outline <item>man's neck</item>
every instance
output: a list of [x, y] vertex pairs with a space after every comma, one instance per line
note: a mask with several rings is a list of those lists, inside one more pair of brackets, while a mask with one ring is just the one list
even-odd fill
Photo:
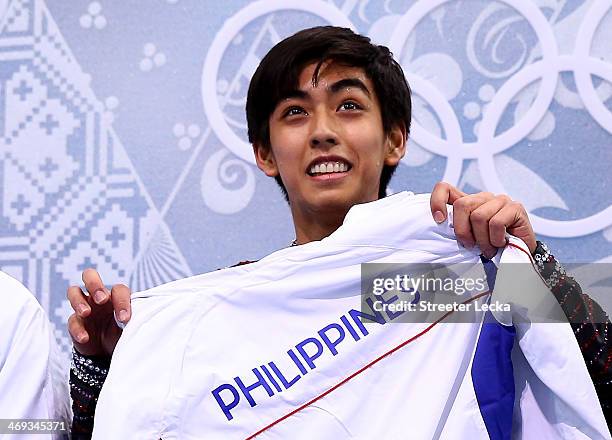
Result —
[[341, 226], [348, 211], [348, 209], [338, 210], [331, 212], [303, 212], [292, 209], [292, 213], [295, 230], [297, 244], [304, 244], [313, 241], [318, 241], [330, 235]]

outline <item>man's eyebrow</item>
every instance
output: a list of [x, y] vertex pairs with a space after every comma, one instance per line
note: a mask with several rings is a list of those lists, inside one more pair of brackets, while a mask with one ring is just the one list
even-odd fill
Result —
[[371, 97], [370, 91], [364, 83], [364, 82], [357, 78], [346, 78], [336, 82], [329, 87], [330, 92], [333, 94], [337, 93], [343, 89], [350, 87], [355, 87], [361, 90], [369, 97]]
[[[331, 94], [335, 94], [346, 88], [353, 87], [357, 88], [361, 90], [369, 97], [371, 97], [371, 92], [367, 87], [364, 82], [357, 78], [344, 78], [332, 84], [328, 89]], [[294, 98], [301, 99], [308, 99], [310, 96], [308, 92], [298, 89], [294, 89], [283, 93], [278, 102], [285, 100]]]
[[292, 89], [294, 90], [290, 90], [285, 93], [283, 93], [279, 100], [279, 102], [283, 101], [284, 100], [295, 98], [300, 99], [305, 99], [309, 97], [308, 93], [304, 91], [297, 89]]

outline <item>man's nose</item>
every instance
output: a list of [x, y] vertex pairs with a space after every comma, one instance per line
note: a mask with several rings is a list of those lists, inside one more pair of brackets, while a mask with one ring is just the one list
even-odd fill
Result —
[[338, 144], [338, 138], [333, 117], [323, 112], [313, 118], [313, 127], [310, 140], [310, 145], [313, 147], [317, 147], [332, 146]]

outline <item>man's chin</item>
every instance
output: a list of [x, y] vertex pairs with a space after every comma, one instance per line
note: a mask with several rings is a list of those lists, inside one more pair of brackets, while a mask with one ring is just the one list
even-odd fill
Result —
[[370, 201], [368, 198], [360, 197], [353, 194], [349, 194], [345, 191], [337, 190], [331, 190], [327, 191], [324, 191], [311, 198], [311, 205], [316, 211], [323, 212], [336, 212], [345, 214], [352, 206]]

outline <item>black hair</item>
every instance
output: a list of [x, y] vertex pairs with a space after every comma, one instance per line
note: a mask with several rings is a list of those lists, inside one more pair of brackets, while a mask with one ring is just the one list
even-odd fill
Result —
[[[372, 81], [379, 103], [384, 131], [387, 135], [394, 127], [403, 125], [409, 134], [411, 115], [411, 101], [410, 90], [401, 67], [386, 46], [372, 44], [369, 38], [355, 33], [351, 29], [331, 26], [322, 26], [302, 30], [276, 44], [265, 56], [260, 63], [251, 80], [247, 96], [246, 111], [249, 141], [253, 144], [258, 144], [266, 148], [270, 148], [269, 118], [279, 102], [298, 87], [298, 80], [302, 70], [309, 64], [317, 62], [313, 75], [312, 82], [316, 85], [320, 68], [326, 61], [337, 62], [347, 66], [363, 68], [367, 76]], [[397, 166], [385, 165], [382, 170], [378, 197], [385, 198], [387, 186]], [[281, 178], [277, 175], [276, 180], [288, 201], [288, 195]]]

